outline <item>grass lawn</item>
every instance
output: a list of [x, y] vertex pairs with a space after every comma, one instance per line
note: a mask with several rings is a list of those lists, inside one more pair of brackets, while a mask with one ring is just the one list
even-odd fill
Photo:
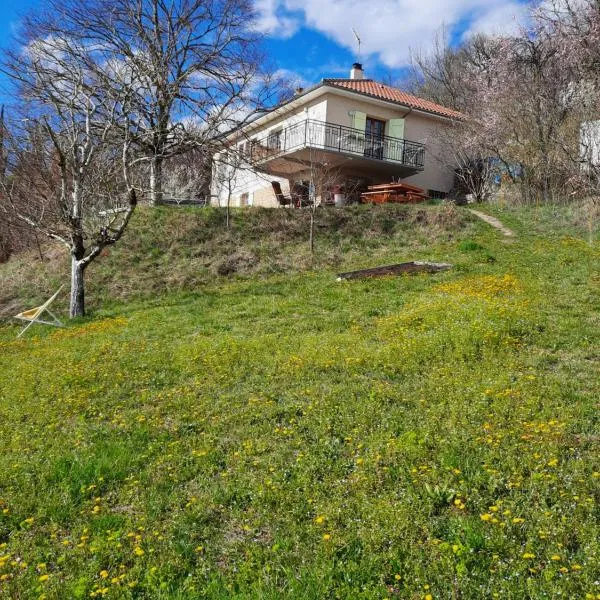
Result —
[[[307, 272], [214, 279], [194, 292], [183, 291], [106, 304], [86, 320], [15, 342], [16, 326], [0, 326], [0, 596], [4, 598], [315, 598], [481, 599], [600, 598], [600, 251], [584, 227], [560, 223], [551, 212], [496, 212], [518, 235], [509, 241], [483, 223], [467, 218], [456, 234], [410, 245], [394, 236], [362, 256], [349, 249], [334, 266], [325, 264]], [[335, 271], [414, 258], [451, 262], [456, 268], [443, 274], [336, 283]]]

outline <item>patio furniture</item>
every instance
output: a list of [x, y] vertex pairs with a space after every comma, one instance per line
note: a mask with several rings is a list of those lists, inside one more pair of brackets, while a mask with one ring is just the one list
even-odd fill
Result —
[[392, 183], [386, 184], [381, 184], [369, 186], [368, 191], [361, 194], [361, 202], [366, 203], [378, 204], [391, 202], [394, 203], [414, 203], [426, 200], [428, 197], [425, 191], [421, 188], [404, 183]]
[[[20, 313], [13, 318], [22, 320], [28, 323], [19, 333], [16, 337], [20, 338], [34, 323], [46, 324], [51, 326], [62, 327], [65, 325], [50, 311], [49, 307], [59, 294], [64, 286], [61, 286], [57, 292], [48, 300], [43, 305]], [[44, 312], [48, 313], [53, 319], [53, 321], [42, 320], [41, 318]]]
[[271, 184], [277, 200], [280, 206], [287, 206], [292, 205], [293, 202], [291, 197], [288, 197], [283, 194], [280, 183], [276, 181], [272, 181]]

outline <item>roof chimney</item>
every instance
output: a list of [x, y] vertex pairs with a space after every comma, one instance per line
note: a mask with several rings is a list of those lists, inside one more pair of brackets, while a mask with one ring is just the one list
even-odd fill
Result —
[[352, 68], [350, 74], [350, 79], [355, 80], [360, 80], [364, 78], [364, 74], [363, 70], [362, 65], [361, 63], [356, 62], [352, 64]]

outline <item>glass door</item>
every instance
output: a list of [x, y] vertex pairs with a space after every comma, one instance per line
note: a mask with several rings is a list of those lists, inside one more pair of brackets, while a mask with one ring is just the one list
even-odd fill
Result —
[[365, 156], [381, 159], [383, 158], [384, 146], [384, 141], [385, 121], [380, 120], [367, 117], [366, 121], [365, 138]]

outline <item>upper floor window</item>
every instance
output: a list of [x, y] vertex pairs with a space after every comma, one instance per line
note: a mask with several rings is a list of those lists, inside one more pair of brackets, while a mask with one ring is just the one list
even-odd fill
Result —
[[385, 126], [385, 121], [368, 117], [367, 116], [366, 122], [366, 126], [365, 133], [368, 138], [380, 138], [384, 136]]

